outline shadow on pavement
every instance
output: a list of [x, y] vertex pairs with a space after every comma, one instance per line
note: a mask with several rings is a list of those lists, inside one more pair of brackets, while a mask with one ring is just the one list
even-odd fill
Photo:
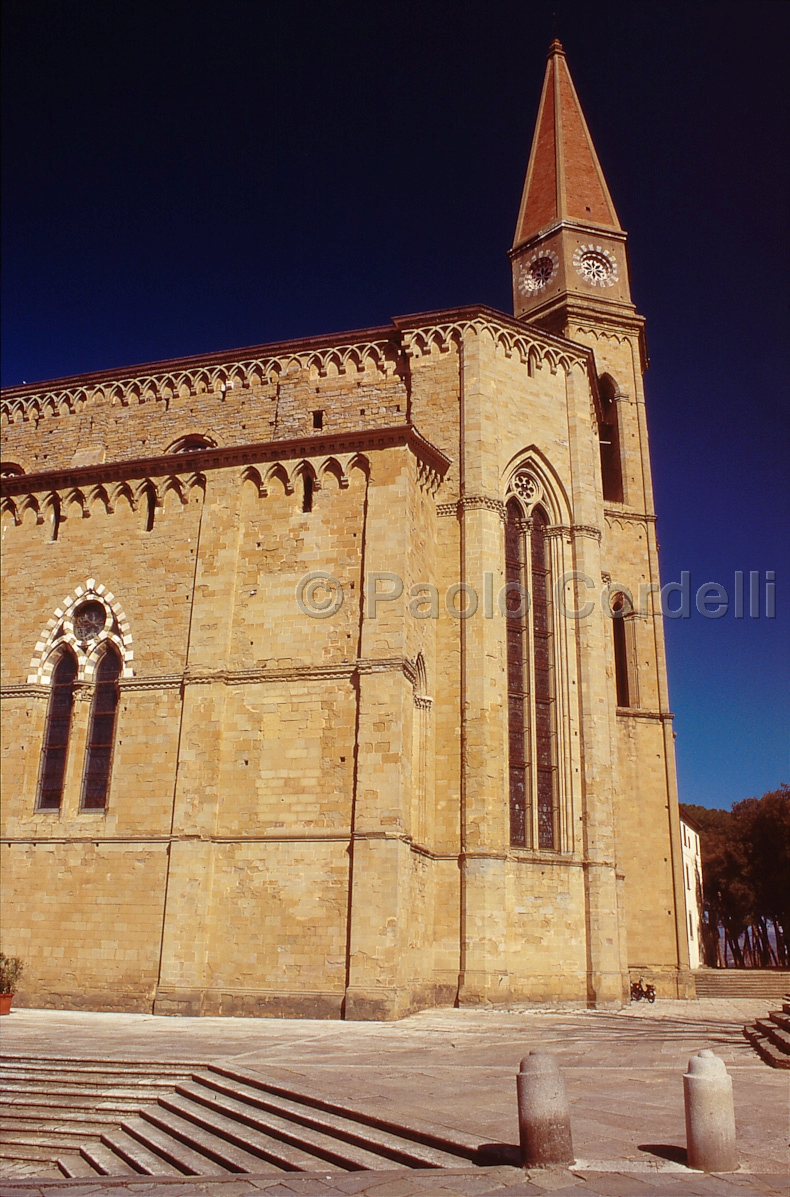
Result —
[[651, 1154], [670, 1161], [687, 1166], [687, 1148], [674, 1145], [660, 1144], [640, 1144], [637, 1149], [640, 1151]]

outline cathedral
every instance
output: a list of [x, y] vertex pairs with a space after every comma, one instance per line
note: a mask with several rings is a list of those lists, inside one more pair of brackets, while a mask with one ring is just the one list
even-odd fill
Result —
[[400, 317], [378, 327], [11, 387], [2, 394], [3, 661], [2, 666], [2, 949], [26, 961], [18, 1005], [163, 1014], [393, 1019], [425, 1007], [549, 1003], [615, 1008], [628, 999], [629, 980], [642, 975], [664, 997], [692, 997], [672, 729], [668, 698], [643, 378], [647, 365], [643, 321], [631, 303], [626, 242], [559, 41], [551, 45], [512, 249], [513, 316], [480, 305]]

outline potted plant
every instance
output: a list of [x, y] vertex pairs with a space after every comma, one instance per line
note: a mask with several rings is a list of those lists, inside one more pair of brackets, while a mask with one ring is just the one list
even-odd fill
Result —
[[24, 965], [20, 957], [9, 957], [0, 951], [0, 1015], [9, 1015], [17, 981], [22, 973]]

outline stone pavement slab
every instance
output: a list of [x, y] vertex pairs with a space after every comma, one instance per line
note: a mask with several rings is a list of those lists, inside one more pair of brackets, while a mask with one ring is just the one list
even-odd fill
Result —
[[772, 1174], [765, 1176], [739, 1174], [706, 1176], [700, 1173], [640, 1175], [610, 1172], [577, 1174], [567, 1169], [522, 1170], [501, 1167], [463, 1170], [399, 1170], [350, 1174], [346, 1179], [325, 1173], [250, 1176], [162, 1178], [127, 1178], [97, 1177], [95, 1181], [75, 1180], [0, 1180], [0, 1197], [210, 1197], [323, 1197], [454, 1197], [562, 1197], [568, 1193], [576, 1197], [742, 1197], [746, 1194], [758, 1194], [764, 1197], [785, 1197], [790, 1190], [790, 1175]]
[[[558, 1009], [430, 1010], [395, 1023], [225, 1018], [189, 1018], [65, 1011], [17, 1010], [2, 1020], [0, 1049], [3, 1053], [113, 1060], [195, 1061], [232, 1066], [367, 1110], [405, 1125], [417, 1121], [517, 1145], [515, 1076], [520, 1058], [536, 1047], [558, 1054], [569, 1092], [575, 1151], [586, 1164], [575, 1172], [526, 1179], [520, 1170], [508, 1170], [509, 1186], [539, 1185], [541, 1192], [568, 1190], [617, 1197], [622, 1193], [676, 1192], [685, 1194], [724, 1193], [789, 1193], [787, 1143], [790, 1076], [763, 1065], [742, 1037], [742, 1024], [766, 1013], [764, 1001], [703, 1000], [632, 1006], [616, 1012]], [[744, 1173], [713, 1180], [683, 1169], [685, 1141], [682, 1078], [690, 1053], [710, 1046], [724, 1059], [733, 1078], [739, 1153]], [[408, 1173], [332, 1175], [332, 1192], [369, 1194], [374, 1184], [418, 1184], [437, 1194], [451, 1179], [445, 1169], [426, 1178], [416, 1169]], [[506, 1181], [495, 1176], [488, 1191], [478, 1185], [493, 1170], [476, 1168], [452, 1181], [459, 1192], [477, 1195], [502, 1190]], [[235, 1197], [227, 1183], [249, 1186], [241, 1192], [261, 1191], [262, 1177], [179, 1181], [175, 1185], [211, 1184], [208, 1190]], [[92, 1181], [62, 1182], [42, 1177], [29, 1193], [58, 1192], [96, 1191]], [[280, 1183], [293, 1196], [297, 1180], [328, 1184], [318, 1176], [267, 1173], [266, 1186]], [[34, 1184], [26, 1162], [4, 1185]], [[150, 1186], [144, 1177], [118, 1183]]]

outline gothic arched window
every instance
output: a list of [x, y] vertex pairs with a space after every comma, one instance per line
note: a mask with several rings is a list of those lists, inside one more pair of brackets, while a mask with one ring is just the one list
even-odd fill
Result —
[[505, 559], [507, 591], [507, 633], [510, 832], [511, 845], [552, 850], [556, 848], [556, 781], [554, 732], [553, 653], [550, 601], [550, 583], [545, 532], [548, 520], [542, 508], [537, 506], [527, 520], [518, 499], [508, 501], [505, 534]]
[[74, 683], [78, 672], [76, 660], [70, 651], [63, 649], [53, 671], [51, 682], [51, 690], [44, 741], [37, 806], [41, 810], [59, 810], [61, 804], [74, 696]]
[[598, 425], [602, 479], [603, 498], [608, 501], [622, 502], [624, 497], [623, 486], [619, 423], [615, 384], [609, 375], [603, 375], [599, 384], [601, 404], [601, 418]]
[[91, 711], [81, 806], [86, 810], [101, 810], [105, 808], [109, 785], [119, 692], [118, 681], [121, 671], [120, 659], [114, 648], [107, 647], [97, 668], [95, 689]]

